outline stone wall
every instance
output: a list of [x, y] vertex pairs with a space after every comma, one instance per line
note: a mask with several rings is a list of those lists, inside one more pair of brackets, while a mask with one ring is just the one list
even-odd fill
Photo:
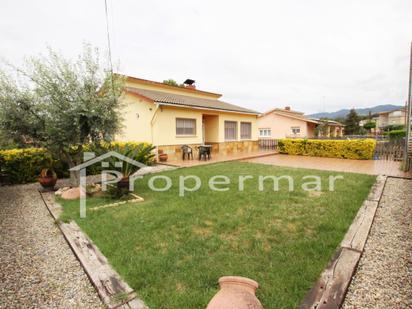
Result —
[[[232, 141], [234, 142], [212, 143], [205, 143], [211, 145], [212, 145], [212, 155], [214, 154], [227, 155], [239, 153], [243, 152], [247, 152], [258, 151], [259, 149], [258, 141]], [[173, 160], [182, 160], [182, 154], [181, 145], [168, 145], [166, 146], [158, 146], [158, 150], [162, 150], [163, 152], [168, 154], [168, 161]], [[201, 144], [187, 144], [193, 149], [194, 153], [194, 158], [196, 159], [198, 152], [197, 148]]]

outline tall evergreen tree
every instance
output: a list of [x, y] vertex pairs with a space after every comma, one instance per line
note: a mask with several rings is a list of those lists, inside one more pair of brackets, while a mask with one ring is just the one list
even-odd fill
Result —
[[359, 123], [360, 119], [355, 109], [352, 108], [348, 114], [345, 119], [345, 134], [350, 135], [354, 135], [359, 134], [360, 130], [360, 128]]

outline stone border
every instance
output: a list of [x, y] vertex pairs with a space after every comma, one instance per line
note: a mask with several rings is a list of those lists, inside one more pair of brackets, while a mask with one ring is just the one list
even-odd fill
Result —
[[110, 309], [115, 309], [119, 308], [126, 309], [149, 309], [129, 285], [121, 279], [120, 275], [111, 267], [106, 258], [87, 236], [83, 233], [79, 226], [73, 221], [66, 223], [58, 221], [59, 216], [62, 211], [62, 206], [55, 202], [53, 192], [39, 192], [42, 198], [44, 203], [57, 224], [64, 237], [85, 271], [91, 282], [96, 289], [103, 303]]
[[350, 227], [345, 235], [343, 240], [326, 268], [322, 273], [317, 282], [307, 294], [299, 307], [301, 309], [325, 309], [340, 308], [345, 297], [346, 293], [364, 249], [376, 212], [377, 208], [383, 192], [387, 178], [387, 176], [379, 175], [367, 198], [363, 203]]
[[118, 202], [107, 204], [99, 206], [92, 207], [87, 210], [92, 211], [94, 211], [106, 208], [116, 207], [122, 205], [126, 204], [133, 203], [143, 202], [144, 200], [145, 199], [133, 193], [128, 193], [133, 197], [132, 199]]

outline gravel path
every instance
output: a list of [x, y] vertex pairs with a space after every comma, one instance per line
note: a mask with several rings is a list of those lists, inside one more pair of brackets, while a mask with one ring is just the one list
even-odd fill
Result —
[[49, 214], [37, 190], [37, 185], [21, 185], [0, 187], [0, 308], [102, 308], [102, 304], [97, 294], [80, 265]]
[[349, 289], [343, 308], [412, 308], [412, 180], [388, 178], [382, 198], [362, 257], [355, 275]]

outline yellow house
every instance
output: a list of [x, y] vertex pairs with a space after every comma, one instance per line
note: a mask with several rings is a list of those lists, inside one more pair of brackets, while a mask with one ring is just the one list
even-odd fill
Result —
[[225, 154], [243, 151], [253, 151], [258, 150], [258, 141], [257, 118], [259, 113], [239, 106], [220, 101], [221, 94], [203, 91], [196, 89], [192, 80], [187, 80], [185, 86], [179, 87], [133, 77], [126, 77], [125, 90], [121, 97], [123, 105], [123, 132], [115, 137], [118, 141], [145, 141], [153, 144], [158, 149], [168, 154], [170, 159], [178, 159], [181, 155], [181, 145], [188, 145], [193, 147], [204, 144], [212, 144], [212, 151]]

